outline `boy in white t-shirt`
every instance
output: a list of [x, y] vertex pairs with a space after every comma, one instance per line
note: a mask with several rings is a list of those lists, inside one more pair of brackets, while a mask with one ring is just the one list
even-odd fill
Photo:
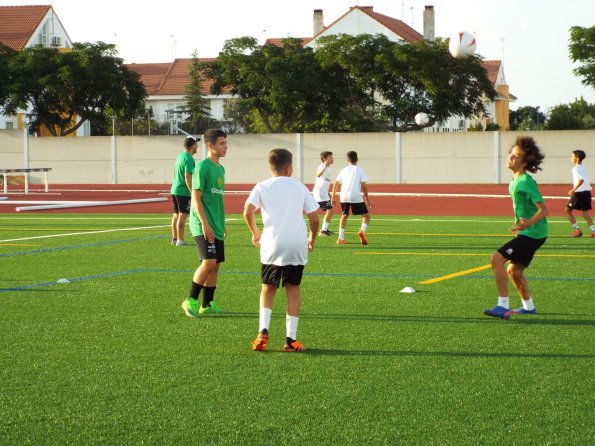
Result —
[[318, 203], [322, 211], [325, 212], [322, 228], [320, 232], [320, 236], [332, 236], [333, 234], [329, 229], [330, 223], [333, 213], [333, 205], [331, 202], [329, 194], [329, 190], [331, 182], [331, 166], [334, 162], [333, 157], [333, 153], [329, 151], [323, 151], [320, 156], [322, 162], [318, 167], [316, 173], [316, 177], [312, 192], [314, 198]]
[[[259, 331], [257, 337], [252, 343], [252, 350], [265, 351], [269, 337], [269, 328], [274, 298], [279, 285], [285, 288], [287, 299], [286, 324], [286, 340], [283, 351], [290, 352], [301, 351], [305, 348], [296, 338], [300, 307], [300, 286], [304, 268], [308, 257], [308, 252], [313, 249], [319, 225], [319, 221], [317, 213], [318, 205], [305, 185], [289, 177], [293, 174], [292, 155], [288, 150], [278, 148], [271, 151], [269, 155], [269, 167], [273, 177], [255, 185], [245, 204], [244, 218], [252, 234], [252, 242], [255, 247], [260, 248], [261, 270], [261, 281]], [[254, 215], [257, 208], [261, 209], [263, 225], [262, 233], [258, 230]], [[308, 216], [310, 231], [308, 235], [303, 213]]]
[[591, 202], [592, 198], [591, 193], [590, 176], [586, 167], [581, 163], [586, 157], [585, 151], [575, 149], [572, 153], [571, 160], [574, 165], [572, 170], [573, 182], [573, 188], [567, 193], [571, 197], [568, 202], [565, 211], [568, 219], [574, 228], [571, 237], [581, 237], [583, 234], [573, 214], [573, 210], [582, 211], [583, 217], [589, 226], [591, 233], [591, 237], [595, 237], [595, 226], [589, 212], [592, 208]]
[[[340, 171], [334, 184], [331, 198], [331, 202], [334, 202], [335, 193], [339, 184], [341, 185], [340, 198], [342, 213], [340, 224], [339, 236], [336, 243], [340, 245], [345, 244], [345, 229], [350, 209], [353, 215], [361, 215], [362, 219], [361, 229], [358, 233], [362, 245], [367, 245], [368, 241], [366, 235], [366, 231], [371, 218], [367, 207], [372, 207], [368, 194], [367, 181], [368, 181], [366, 173], [361, 167], [357, 165], [358, 157], [356, 151], [348, 151], [347, 156], [349, 165], [344, 168]], [[362, 199], [362, 192], [364, 196]]]

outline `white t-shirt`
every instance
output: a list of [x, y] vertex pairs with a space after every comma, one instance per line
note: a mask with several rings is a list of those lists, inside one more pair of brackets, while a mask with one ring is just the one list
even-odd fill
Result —
[[580, 187], [576, 189], [576, 192], [591, 191], [590, 179], [590, 175], [585, 165], [578, 164], [573, 167], [572, 171], [573, 179], [573, 185], [577, 184], [580, 179], [584, 180]]
[[262, 264], [283, 266], [288, 265], [306, 265], [308, 255], [308, 232], [303, 213], [309, 214], [318, 210], [319, 206], [305, 185], [289, 177], [279, 176], [257, 183], [251, 192], [246, 202], [261, 209], [263, 224], [260, 242], [260, 256]]
[[[313, 188], [312, 192], [314, 199], [318, 202], [326, 201], [330, 200], [329, 193], [329, 189], [331, 181], [331, 166], [328, 166], [324, 172], [319, 176], [317, 176]], [[325, 164], [321, 163], [316, 172], [318, 174], [321, 170], [325, 168]]]
[[340, 171], [337, 177], [337, 181], [341, 182], [340, 201], [342, 203], [360, 203], [364, 201], [361, 194], [361, 183], [364, 183], [368, 181], [365, 171], [357, 165], [348, 165]]

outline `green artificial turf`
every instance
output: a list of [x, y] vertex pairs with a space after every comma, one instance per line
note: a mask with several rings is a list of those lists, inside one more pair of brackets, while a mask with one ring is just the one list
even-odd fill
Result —
[[[509, 239], [509, 218], [373, 216], [368, 232], [369, 246], [357, 244], [358, 219], [349, 218], [346, 245], [337, 247], [334, 238], [319, 238], [305, 271], [298, 338], [308, 349], [302, 353], [282, 353], [285, 331], [285, 295], [279, 290], [271, 323], [269, 352], [251, 352], [250, 343], [258, 331], [259, 257], [240, 216], [228, 216], [225, 262], [221, 268], [215, 299], [226, 313], [197, 319], [185, 318], [179, 305], [187, 295], [194, 270], [198, 264], [196, 247], [171, 247], [167, 215], [4, 215], [0, 215], [0, 444], [74, 444], [78, 445], [187, 444], [279, 445], [286, 444], [454, 444], [589, 444], [594, 435], [595, 238], [568, 239], [569, 226], [560, 219], [550, 218], [550, 237], [526, 272], [538, 313], [505, 321], [484, 316], [483, 310], [496, 304], [496, 288], [488, 265], [493, 251]], [[519, 297], [511, 286], [511, 306], [520, 306]], [[478, 271], [450, 278], [444, 276], [474, 269]], [[416, 294], [399, 293], [403, 287], [414, 287]], [[65, 277], [70, 283], [55, 283]]]

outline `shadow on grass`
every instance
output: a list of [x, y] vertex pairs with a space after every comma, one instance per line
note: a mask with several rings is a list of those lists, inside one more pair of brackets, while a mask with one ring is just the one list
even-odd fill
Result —
[[339, 356], [411, 356], [418, 357], [422, 356], [435, 357], [451, 357], [474, 358], [484, 357], [487, 358], [531, 358], [554, 359], [594, 359], [593, 355], [586, 354], [546, 353], [488, 352], [426, 352], [414, 351], [358, 350], [343, 350], [310, 348], [299, 354]]
[[[536, 318], [532, 316], [529, 318], [525, 316], [513, 317], [507, 321], [485, 316], [481, 317], [471, 317], [467, 318], [459, 317], [433, 316], [417, 316], [397, 315], [393, 316], [383, 315], [361, 314], [310, 314], [304, 313], [302, 316], [313, 319], [355, 320], [385, 321], [388, 322], [419, 322], [442, 323], [492, 323], [496, 322], [505, 323], [523, 323], [528, 324], [561, 325], [595, 326], [595, 320], [567, 319], [558, 319]], [[540, 316], [547, 316], [547, 313], [540, 313]]]
[[[574, 326], [595, 326], [595, 320], [567, 319], [547, 319], [548, 313], [540, 313], [539, 319], [532, 316], [523, 316], [513, 317], [507, 321], [486, 316], [464, 318], [460, 317], [432, 316], [383, 315], [365, 314], [314, 314], [303, 312], [300, 316], [306, 319], [327, 320], [354, 320], [384, 322], [430, 323], [491, 323], [514, 324], [519, 323], [524, 324], [547, 325]], [[210, 318], [218, 317], [221, 318], [258, 318], [258, 313], [240, 312], [226, 312], [222, 314], [206, 316]], [[284, 313], [273, 314], [272, 318], [285, 318]], [[583, 315], [588, 317], [594, 315]], [[562, 314], [554, 314], [558, 316]]]

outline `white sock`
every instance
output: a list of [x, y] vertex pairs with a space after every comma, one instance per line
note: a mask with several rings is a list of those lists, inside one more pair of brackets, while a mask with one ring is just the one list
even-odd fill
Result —
[[590, 227], [591, 232], [595, 232], [595, 225], [593, 225], [591, 226]]
[[362, 222], [361, 231], [365, 233], [367, 229], [368, 225], [369, 224], [363, 223]]
[[535, 309], [535, 307], [534, 305], [531, 297], [530, 296], [527, 300], [522, 299], [523, 308], [530, 311]]
[[323, 231], [327, 231], [329, 227], [330, 223], [325, 221], [323, 221], [322, 230]]
[[270, 323], [271, 316], [272, 312], [272, 309], [262, 307], [264, 308], [260, 308], [259, 315], [260, 315], [259, 320], [259, 332], [260, 332], [264, 329], [268, 330]]
[[299, 320], [299, 317], [286, 315], [286, 336], [293, 340], [297, 340], [297, 328]]
[[339, 232], [339, 239], [344, 239], [345, 237], [345, 229], [341, 229], [340, 227]]
[[508, 296], [504, 297], [500, 296], [498, 298], [498, 306], [503, 307], [507, 309], [509, 309], [509, 298]]
[[575, 229], [579, 229], [579, 225], [580, 224], [576, 223], [571, 226]]

